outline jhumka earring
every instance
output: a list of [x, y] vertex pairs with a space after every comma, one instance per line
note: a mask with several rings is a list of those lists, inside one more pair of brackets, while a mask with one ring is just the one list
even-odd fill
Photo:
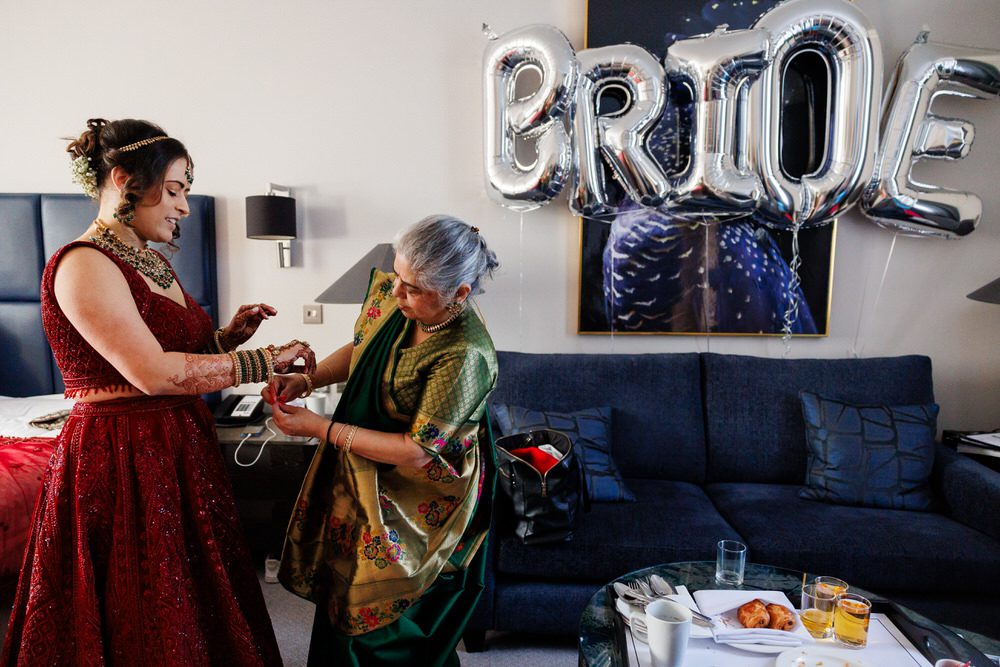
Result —
[[113, 214], [114, 219], [115, 219], [127, 226], [131, 226], [131, 224], [134, 219], [134, 207], [127, 199], [123, 198]]
[[464, 307], [464, 303], [454, 301], [447, 304], [446, 308], [451, 315], [457, 315], [463, 311]]

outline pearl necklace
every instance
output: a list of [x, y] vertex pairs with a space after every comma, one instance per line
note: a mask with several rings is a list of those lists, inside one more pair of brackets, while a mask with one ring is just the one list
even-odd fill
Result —
[[142, 274], [148, 277], [157, 285], [163, 289], [169, 289], [174, 281], [174, 276], [168, 263], [148, 247], [138, 250], [125, 242], [100, 220], [95, 220], [98, 230], [97, 234], [90, 236], [90, 240], [99, 247], [108, 251]]
[[426, 325], [422, 322], [418, 322], [420, 329], [425, 333], [434, 333], [443, 329], [451, 325], [461, 316], [465, 309], [461, 309], [454, 313], [443, 321], [436, 324]]

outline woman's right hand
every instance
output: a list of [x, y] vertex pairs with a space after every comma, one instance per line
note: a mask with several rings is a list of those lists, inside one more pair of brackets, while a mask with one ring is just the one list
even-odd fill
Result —
[[299, 398], [307, 391], [308, 387], [306, 381], [301, 373], [294, 373], [290, 374], [276, 374], [268, 385], [265, 386], [261, 393], [264, 400], [273, 405], [276, 400], [283, 403]]

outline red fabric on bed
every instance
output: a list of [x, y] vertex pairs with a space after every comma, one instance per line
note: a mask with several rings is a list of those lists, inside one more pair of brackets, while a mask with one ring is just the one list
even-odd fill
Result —
[[39, 493], [43, 474], [54, 447], [55, 438], [13, 438], [0, 436], [0, 576], [15, 575], [20, 569], [34, 509]]

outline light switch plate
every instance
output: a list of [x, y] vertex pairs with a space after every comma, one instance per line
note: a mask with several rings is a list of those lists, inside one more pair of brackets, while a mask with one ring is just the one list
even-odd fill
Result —
[[314, 305], [303, 305], [303, 324], [321, 324], [323, 320], [322, 311], [322, 305], [318, 304]]

